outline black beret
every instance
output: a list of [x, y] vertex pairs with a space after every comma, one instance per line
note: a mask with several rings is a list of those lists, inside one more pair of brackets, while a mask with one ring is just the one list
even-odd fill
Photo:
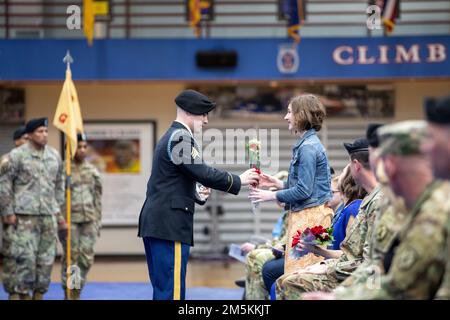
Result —
[[32, 119], [27, 122], [26, 127], [26, 133], [31, 133], [35, 131], [38, 128], [42, 126], [48, 127], [48, 119], [46, 118], [39, 118], [35, 119]]
[[367, 128], [366, 133], [366, 138], [368, 141], [369, 146], [376, 148], [379, 146], [379, 139], [377, 133], [377, 129], [383, 126], [383, 124], [379, 123], [370, 123]]
[[347, 151], [349, 154], [349, 155], [354, 153], [357, 152], [368, 152], [368, 148], [369, 144], [367, 139], [363, 138], [358, 138], [360, 139], [356, 139], [353, 143], [344, 143], [344, 146]]
[[425, 114], [428, 121], [434, 123], [447, 125], [450, 124], [450, 96], [449, 96], [438, 99], [430, 98], [425, 100]]
[[209, 112], [215, 108], [216, 104], [209, 99], [209, 98], [202, 94], [194, 90], [189, 89], [182, 92], [175, 98], [175, 102], [177, 106], [190, 113], [196, 115], [201, 115]]
[[25, 126], [22, 126], [20, 127], [14, 131], [13, 136], [13, 140], [15, 140], [20, 139], [25, 133], [26, 135]]
[[87, 141], [87, 136], [83, 133], [77, 133], [77, 140], [78, 142], [83, 141]]

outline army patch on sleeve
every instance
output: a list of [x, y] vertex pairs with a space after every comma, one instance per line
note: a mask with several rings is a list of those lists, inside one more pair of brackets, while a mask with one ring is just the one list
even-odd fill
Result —
[[403, 270], [407, 270], [411, 268], [417, 260], [418, 259], [418, 255], [415, 249], [409, 246], [406, 247], [399, 252], [398, 253], [398, 265], [399, 269]]
[[382, 224], [381, 223], [378, 227], [376, 234], [376, 238], [379, 242], [383, 240], [386, 236], [387, 232], [386, 226]]

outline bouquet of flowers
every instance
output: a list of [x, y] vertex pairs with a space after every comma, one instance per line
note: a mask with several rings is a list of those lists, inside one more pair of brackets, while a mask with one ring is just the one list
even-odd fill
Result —
[[300, 242], [311, 245], [322, 246], [327, 246], [331, 244], [334, 239], [332, 235], [333, 229], [331, 228], [325, 228], [320, 225], [312, 228], [307, 228], [303, 231], [297, 229], [297, 233], [293, 237], [290, 253], [293, 258], [299, 258], [309, 253], [309, 251], [301, 249], [299, 246]]
[[[247, 145], [247, 150], [249, 159], [250, 167], [250, 168], [254, 168], [258, 174], [261, 174], [260, 165], [260, 154], [261, 142], [255, 138], [256, 139], [251, 139]], [[252, 209], [253, 213], [256, 213], [256, 209], [257, 209], [259, 204], [257, 203], [253, 203], [252, 201]], [[253, 185], [253, 187], [257, 187], [257, 185]]]

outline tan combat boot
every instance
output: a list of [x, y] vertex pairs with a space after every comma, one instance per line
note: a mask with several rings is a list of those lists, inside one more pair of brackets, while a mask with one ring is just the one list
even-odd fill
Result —
[[77, 289], [73, 289], [72, 291], [71, 289], [71, 299], [74, 300], [80, 300], [81, 290]]
[[9, 300], [20, 300], [20, 297], [18, 293], [13, 293], [9, 294]]
[[20, 301], [21, 300], [30, 300], [32, 299], [30, 295], [28, 294], [19, 294]]
[[33, 294], [33, 300], [43, 300], [43, 298], [44, 294], [40, 292], [36, 291]]
[[80, 300], [80, 298], [81, 290], [77, 289], [71, 289], [69, 295], [70, 293], [70, 297], [67, 296], [67, 290], [64, 290], [65, 300]]

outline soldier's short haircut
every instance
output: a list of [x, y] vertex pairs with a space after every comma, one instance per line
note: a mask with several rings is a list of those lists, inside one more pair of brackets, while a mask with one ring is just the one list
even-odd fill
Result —
[[350, 155], [351, 161], [356, 160], [362, 164], [365, 169], [370, 170], [369, 153], [368, 151], [357, 151], [359, 152], [355, 152]]

